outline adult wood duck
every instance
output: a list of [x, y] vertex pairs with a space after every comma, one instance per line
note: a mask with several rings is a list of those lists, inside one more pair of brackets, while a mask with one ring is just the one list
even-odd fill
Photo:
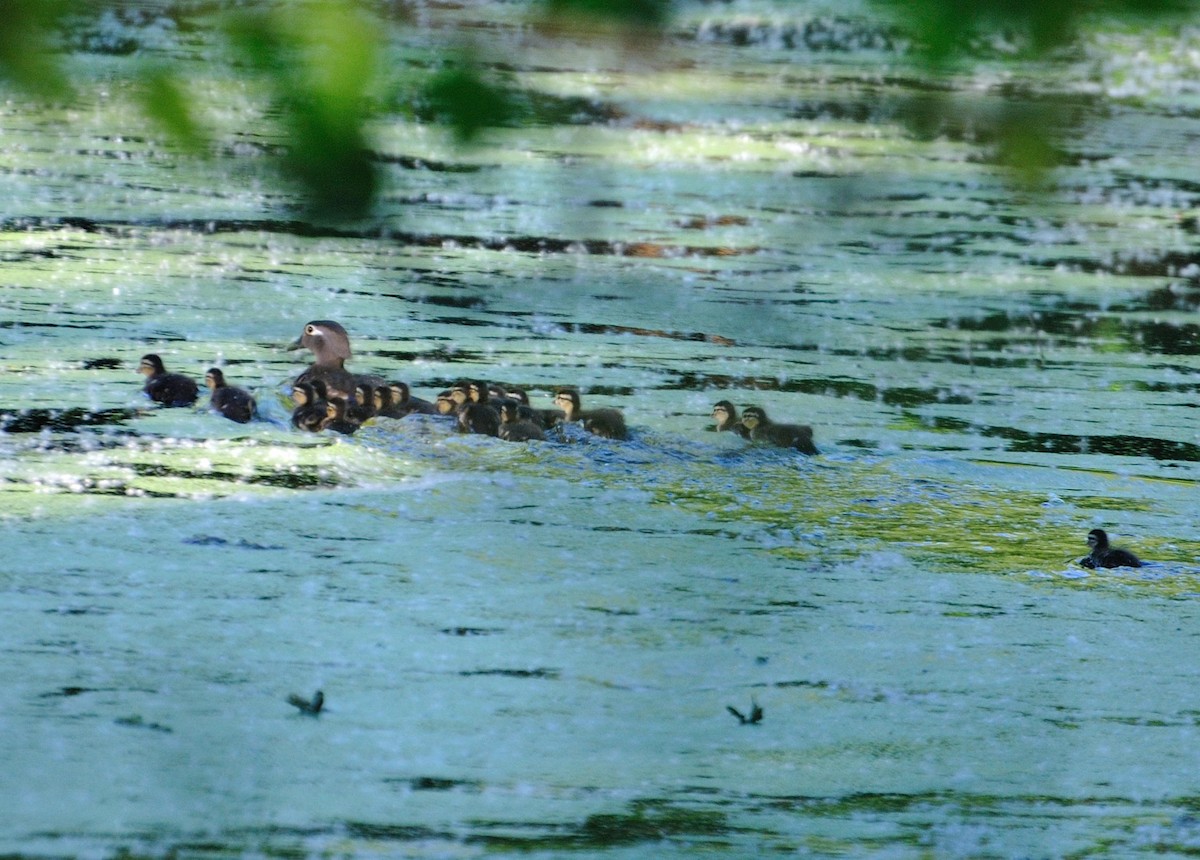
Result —
[[325, 384], [329, 396], [337, 396], [355, 404], [355, 387], [358, 382], [366, 382], [373, 385], [385, 384], [381, 378], [369, 375], [355, 375], [345, 368], [345, 363], [352, 355], [348, 333], [338, 322], [330, 320], [314, 320], [305, 324], [301, 336], [289, 346], [290, 350], [306, 348], [313, 353], [315, 360], [294, 382], [311, 382], [319, 380]]

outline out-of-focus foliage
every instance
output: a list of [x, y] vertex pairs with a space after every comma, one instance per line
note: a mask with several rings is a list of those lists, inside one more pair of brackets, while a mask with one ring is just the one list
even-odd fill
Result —
[[307, 2], [237, 12], [230, 17], [227, 32], [238, 54], [253, 71], [267, 79], [288, 132], [287, 171], [304, 188], [311, 208], [320, 215], [352, 217], [366, 212], [375, 194], [378, 176], [369, 156], [364, 127], [369, 115], [368, 90], [377, 72], [380, 33], [378, 20], [348, 0], [311, 0]]
[[516, 107], [507, 89], [486, 79], [469, 57], [464, 57], [457, 63], [436, 74], [425, 86], [418, 109], [418, 114], [449, 125], [459, 143], [470, 143], [484, 128], [510, 125], [518, 115]]
[[970, 61], [974, 39], [1000, 33], [1018, 43], [1025, 56], [1043, 56], [1072, 42], [1077, 36], [1080, 25], [1088, 17], [1100, 15], [1126, 19], [1150, 19], [1196, 12], [1200, 7], [1194, 0], [971, 0], [967, 2], [952, 0], [874, 0], [878, 6], [889, 11], [901, 26], [915, 37], [922, 60], [935, 70]]
[[[379, 186], [366, 129], [371, 120], [388, 111], [445, 125], [461, 144], [468, 144], [487, 128], [518, 125], [573, 106], [538, 103], [532, 95], [515, 91], [480, 59], [484, 51], [464, 49], [461, 33], [429, 30], [430, 46], [436, 59], [419, 84], [390, 82], [381, 60], [388, 40], [419, 18], [419, 4], [401, 0], [217, 0], [195, 6], [205, 15], [223, 14], [229, 46], [248, 77], [264, 82], [272, 100], [267, 112], [280, 118], [287, 138], [282, 172], [299, 186], [312, 212], [323, 217], [354, 218], [368, 212]], [[989, 51], [989, 61], [1017, 64], [1051, 58], [1074, 41], [1080, 29], [1097, 15], [1119, 20], [1156, 21], [1200, 13], [1200, 0], [874, 0], [875, 7], [912, 40], [911, 56], [925, 75], [943, 75], [968, 70], [983, 46], [1004, 43], [1004, 52]], [[71, 91], [57, 50], [92, 50], [90, 38], [78, 44], [58, 38], [67, 29], [62, 22], [90, 16], [99, 22], [134, 13], [160, 15], [173, 28], [187, 16], [185, 4], [92, 0], [74, 5], [59, 0], [0, 0], [0, 74], [36, 98], [62, 99]], [[1014, 168], [1014, 176], [1035, 183], [1061, 159], [1056, 136], [1069, 133], [1071, 121], [1048, 106], [1010, 97], [1002, 108], [974, 109], [966, 98], [932, 93], [911, 104], [906, 116], [915, 134], [937, 136], [949, 124], [970, 125], [976, 138], [991, 141], [997, 161]], [[677, 5], [715, 0], [527, 0], [528, 21], [545, 35], [606, 40], [615, 35], [614, 53], [655, 49], [649, 37], [668, 31]], [[210, 135], [168, 59], [148, 62], [134, 58], [145, 114], [191, 152], [207, 152]], [[104, 52], [122, 56], [139, 54], [137, 40], [114, 41]]]
[[541, 16], [545, 20], [553, 22], [572, 21], [586, 21], [622, 27], [643, 28], [655, 28], [664, 26], [670, 19], [673, 3], [669, 0], [542, 0]]
[[26, 89], [42, 97], [60, 97], [68, 90], [66, 79], [49, 48], [49, 35], [65, 9], [65, 3], [60, 0], [0, 0], [0, 77], [7, 77]]

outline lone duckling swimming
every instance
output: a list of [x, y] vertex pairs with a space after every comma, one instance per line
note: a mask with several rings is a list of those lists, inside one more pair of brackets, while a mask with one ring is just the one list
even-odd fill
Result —
[[739, 419], [738, 411], [732, 402], [728, 400], [722, 400], [714, 404], [711, 415], [715, 422], [715, 431], [720, 432], [734, 432], [745, 439], [750, 439], [750, 433]]
[[629, 437], [623, 415], [618, 409], [604, 408], [589, 410], [582, 410], [580, 395], [577, 390], [565, 388], [557, 391], [554, 400], [555, 404], [564, 411], [564, 422], [580, 422], [585, 430], [598, 436], [623, 441]]
[[748, 438], [753, 441], [766, 442], [780, 447], [793, 448], [806, 455], [814, 455], [819, 453], [813, 442], [813, 432], [811, 426], [776, 423], [770, 420], [762, 408], [752, 405], [743, 411], [740, 423], [748, 432]]
[[155, 354], [146, 354], [140, 359], [139, 372], [147, 377], [143, 390], [150, 399], [170, 407], [184, 407], [193, 405], [197, 399], [199, 392], [197, 384], [191, 379], [180, 374], [168, 373], [159, 355]]
[[1093, 529], [1088, 533], [1087, 542], [1092, 551], [1078, 563], [1088, 569], [1127, 567], [1140, 567], [1142, 562], [1131, 552], [1122, 548], [1110, 546], [1107, 533], [1101, 529]]
[[298, 694], [292, 693], [287, 698], [287, 702], [297, 708], [302, 714], [310, 716], [318, 716], [323, 709], [324, 701], [324, 693], [318, 689], [311, 700], [306, 699]]
[[256, 411], [256, 400], [247, 390], [228, 385], [220, 369], [213, 367], [206, 372], [205, 384], [211, 391], [210, 408], [227, 418], [238, 423], [247, 423], [254, 418]]

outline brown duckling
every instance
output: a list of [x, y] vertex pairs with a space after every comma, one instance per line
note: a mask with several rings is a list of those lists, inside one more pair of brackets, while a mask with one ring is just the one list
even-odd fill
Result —
[[295, 428], [312, 432], [318, 432], [327, 416], [327, 405], [324, 397], [317, 389], [319, 384], [320, 392], [324, 392], [324, 384], [301, 382], [293, 386], [291, 397], [296, 406], [292, 413], [291, 421]]
[[444, 416], [453, 416], [456, 410], [458, 405], [455, 401], [451, 389], [447, 389], [440, 392], [437, 396], [435, 402], [436, 414]]
[[554, 401], [564, 412], [564, 422], [580, 422], [586, 431], [599, 436], [612, 439], [624, 440], [629, 437], [622, 413], [618, 410], [611, 408], [583, 410], [579, 393], [576, 389], [565, 388], [557, 390]]
[[813, 441], [813, 432], [811, 427], [807, 425], [782, 424], [771, 421], [761, 407], [751, 406], [743, 411], [740, 424], [749, 432], [748, 438], [754, 441], [769, 443], [780, 447], [793, 448], [803, 454], [814, 455], [819, 453]]
[[516, 442], [536, 440], [540, 441], [545, 439], [542, 428], [533, 421], [521, 416], [521, 404], [514, 399], [506, 398], [499, 402], [499, 412], [500, 418], [499, 435], [503, 440]]
[[320, 430], [330, 430], [347, 435], [352, 435], [361, 426], [348, 418], [348, 403], [346, 399], [331, 395], [326, 401], [326, 416], [320, 426]]
[[493, 436], [498, 436], [500, 427], [499, 416], [495, 409], [489, 405], [481, 403], [468, 403], [458, 409], [457, 414], [460, 432]]
[[315, 717], [319, 715], [323, 709], [325, 696], [322, 691], [318, 690], [310, 700], [294, 693], [290, 694], [287, 698], [287, 702], [297, 708], [301, 714]]
[[359, 380], [355, 385], [353, 402], [347, 404], [346, 416], [347, 420], [360, 425], [373, 418], [376, 414], [374, 391], [376, 387], [368, 382]]
[[205, 377], [205, 384], [211, 390], [210, 408], [231, 420], [240, 423], [247, 423], [253, 419], [256, 413], [256, 401], [250, 393], [244, 389], [228, 385], [220, 369], [215, 367], [208, 370]]
[[722, 400], [714, 404], [711, 415], [715, 422], [715, 430], [719, 432], [734, 432], [745, 439], [750, 439], [750, 434], [744, 425], [740, 422], [737, 409], [731, 401]]
[[411, 389], [407, 383], [399, 381], [394, 381], [388, 384], [392, 397], [393, 408], [404, 411], [404, 414], [438, 414], [436, 406], [428, 401], [411, 395]]
[[198, 386], [193, 380], [180, 374], [168, 373], [159, 354], [146, 354], [140, 359], [139, 372], [147, 377], [143, 390], [150, 399], [170, 407], [186, 407], [194, 404], [199, 394]]
[[1141, 567], [1141, 561], [1131, 552], [1122, 548], [1110, 546], [1107, 533], [1101, 529], [1093, 529], [1088, 533], [1087, 542], [1092, 551], [1080, 561], [1081, 566], [1091, 569], [1102, 568], [1131, 567]]

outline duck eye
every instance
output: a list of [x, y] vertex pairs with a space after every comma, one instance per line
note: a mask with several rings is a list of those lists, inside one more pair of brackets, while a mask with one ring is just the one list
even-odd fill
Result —
[[317, 332], [316, 326], [310, 324], [305, 327], [305, 333], [309, 335], [315, 335]]

